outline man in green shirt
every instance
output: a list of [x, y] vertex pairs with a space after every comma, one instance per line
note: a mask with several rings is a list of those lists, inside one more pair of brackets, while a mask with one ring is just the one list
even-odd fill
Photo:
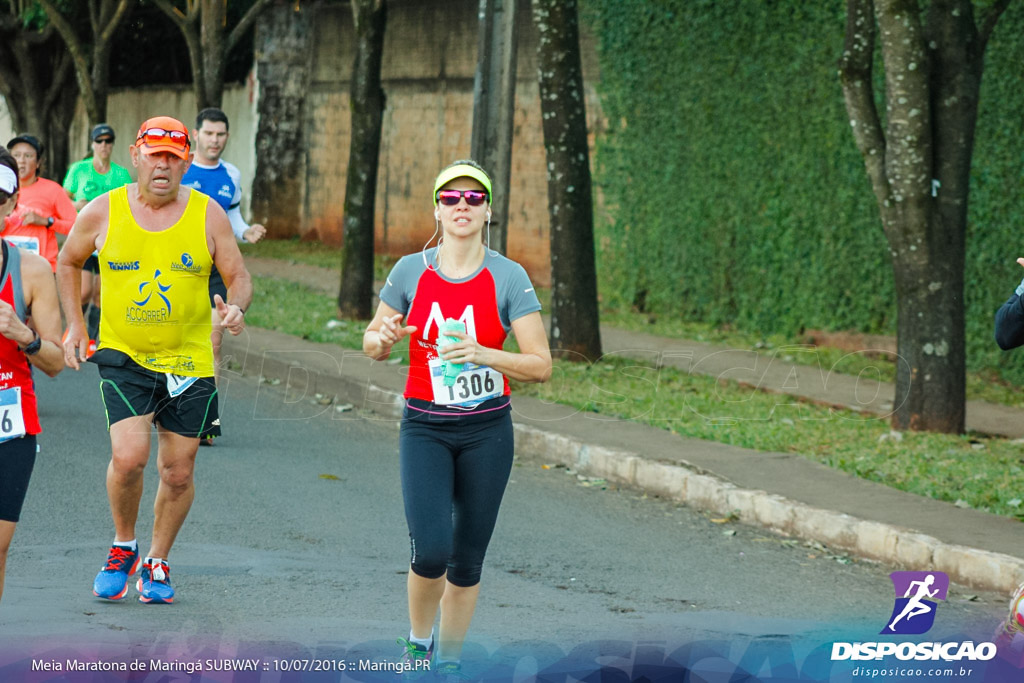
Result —
[[[109, 124], [102, 123], [95, 126], [91, 131], [92, 156], [75, 163], [68, 170], [63, 186], [79, 211], [90, 201], [110, 190], [132, 183], [132, 179], [127, 169], [111, 161], [112, 152], [115, 136], [113, 128]], [[99, 262], [94, 253], [83, 266], [82, 277], [82, 299], [83, 313], [93, 303], [87, 314], [89, 336], [91, 340], [97, 340], [100, 315], [99, 302]]]
[[115, 137], [112, 127], [107, 124], [99, 124], [92, 129], [92, 156], [75, 163], [68, 170], [63, 186], [75, 204], [76, 209], [80, 210], [91, 200], [108, 191], [133, 182], [129, 173], [124, 167], [110, 161]]

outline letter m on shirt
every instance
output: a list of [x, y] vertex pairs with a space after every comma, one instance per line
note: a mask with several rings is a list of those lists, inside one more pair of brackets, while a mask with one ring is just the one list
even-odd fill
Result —
[[[430, 329], [434, 326], [440, 327], [446, 317], [442, 312], [439, 302], [435, 301], [431, 303], [430, 312], [422, 333], [423, 339], [428, 340], [436, 337], [436, 332], [432, 333]], [[462, 313], [457, 319], [465, 324], [468, 336], [474, 339], [477, 339], [476, 333], [473, 306], [469, 305], [464, 309]]]

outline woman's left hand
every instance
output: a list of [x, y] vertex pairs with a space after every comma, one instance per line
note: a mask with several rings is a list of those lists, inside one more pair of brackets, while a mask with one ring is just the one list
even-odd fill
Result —
[[479, 365], [488, 365], [483, 359], [486, 354], [486, 347], [481, 346], [476, 340], [461, 332], [453, 331], [445, 334], [460, 339], [457, 343], [445, 345], [438, 348], [439, 355], [445, 361], [458, 364], [469, 362]]

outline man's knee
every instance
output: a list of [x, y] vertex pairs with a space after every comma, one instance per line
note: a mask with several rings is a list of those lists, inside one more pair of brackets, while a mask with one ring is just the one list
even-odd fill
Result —
[[136, 446], [114, 446], [112, 449], [111, 466], [116, 475], [126, 478], [133, 478], [141, 475], [148, 461], [149, 449], [147, 444], [146, 449], [142, 450]]
[[186, 489], [193, 484], [194, 467], [191, 461], [182, 461], [169, 464], [165, 464], [161, 466], [159, 472], [162, 483], [174, 489]]

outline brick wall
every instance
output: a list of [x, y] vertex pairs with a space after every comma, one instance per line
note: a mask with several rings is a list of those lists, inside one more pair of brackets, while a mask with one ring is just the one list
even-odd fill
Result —
[[[477, 25], [476, 0], [406, 0], [390, 4], [382, 76], [386, 99], [376, 205], [376, 251], [398, 256], [421, 248], [435, 230], [430, 193], [436, 173], [451, 161], [469, 156], [472, 121], [473, 78], [476, 65]], [[307, 147], [306, 188], [300, 233], [303, 237], [340, 245], [350, 126], [348, 104], [353, 42], [350, 10], [344, 5], [321, 6], [317, 17], [310, 92], [307, 96]], [[538, 285], [549, 285], [547, 187], [535, 58], [536, 35], [528, 14], [521, 17], [516, 110], [510, 188], [495, 188], [495, 192], [510, 192], [508, 256], [522, 263]], [[588, 118], [591, 132], [601, 127], [599, 103], [593, 88], [596, 72], [593, 42], [584, 35], [584, 72], [586, 81]]]

